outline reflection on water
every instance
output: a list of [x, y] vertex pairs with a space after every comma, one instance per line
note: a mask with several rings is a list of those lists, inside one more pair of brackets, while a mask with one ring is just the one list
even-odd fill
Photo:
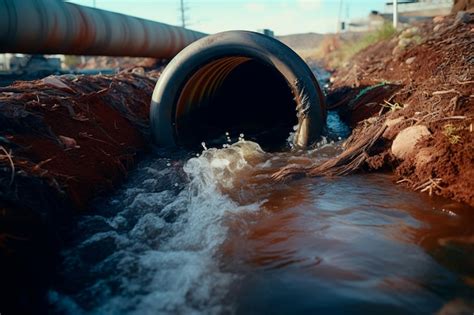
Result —
[[237, 313], [242, 314], [369, 313], [435, 313], [443, 307], [458, 312], [462, 309], [471, 310], [473, 301], [474, 251], [473, 209], [441, 199], [434, 199], [394, 186], [387, 175], [359, 175], [341, 178], [319, 178], [280, 183], [271, 182], [270, 176], [278, 167], [289, 164], [308, 165], [320, 162], [340, 152], [340, 143], [330, 144], [322, 142], [315, 150], [295, 153], [264, 153], [256, 143], [243, 141], [224, 149], [209, 149], [193, 159], [186, 153], [180, 157], [166, 152], [142, 163], [124, 187], [116, 194], [98, 203], [92, 215], [81, 217], [68, 247], [63, 253], [64, 262], [56, 284], [49, 293], [53, 311], [58, 313], [137, 314]]
[[239, 314], [267, 313], [278, 314], [301, 313], [365, 313], [369, 312], [398, 313], [432, 313], [438, 310], [447, 302], [462, 297], [465, 301], [463, 306], [473, 300], [473, 290], [468, 285], [470, 276], [474, 274], [474, 260], [473, 243], [461, 242], [474, 235], [473, 210], [442, 200], [434, 200], [393, 186], [388, 176], [378, 175], [366, 175], [332, 179], [317, 179], [300, 181], [276, 189], [249, 226], [234, 228], [224, 247], [223, 268], [244, 275], [242, 281], [231, 290]]

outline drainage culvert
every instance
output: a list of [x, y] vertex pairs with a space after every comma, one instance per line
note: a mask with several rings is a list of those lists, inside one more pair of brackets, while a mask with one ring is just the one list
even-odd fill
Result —
[[257, 33], [242, 31], [230, 31], [209, 36], [195, 42], [184, 49], [173, 59], [163, 72], [154, 90], [150, 114], [152, 134], [157, 144], [161, 146], [184, 146], [191, 147], [205, 141], [217, 141], [228, 132], [231, 136], [245, 133], [245, 138], [256, 141], [266, 148], [275, 149], [284, 145], [292, 132], [295, 146], [304, 147], [318, 138], [322, 131], [325, 122], [326, 112], [323, 95], [313, 73], [302, 59], [293, 51], [278, 40]]

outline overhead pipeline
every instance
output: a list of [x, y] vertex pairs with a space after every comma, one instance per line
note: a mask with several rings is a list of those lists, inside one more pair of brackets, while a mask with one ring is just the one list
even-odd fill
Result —
[[36, 54], [63, 54], [150, 57], [166, 59], [170, 59], [186, 46], [198, 39], [207, 35], [202, 33], [175, 26], [93, 8], [78, 5], [58, 0], [0, 0], [0, 52]]

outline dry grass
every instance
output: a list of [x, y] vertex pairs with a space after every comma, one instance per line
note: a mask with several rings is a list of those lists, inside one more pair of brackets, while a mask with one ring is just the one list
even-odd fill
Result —
[[288, 179], [309, 176], [309, 177], [328, 176], [342, 176], [350, 174], [360, 169], [370, 156], [370, 152], [384, 133], [387, 127], [384, 123], [382, 119], [378, 119], [378, 121], [363, 128], [361, 132], [348, 138], [345, 143], [346, 148], [343, 153], [336, 157], [327, 161], [316, 167], [312, 166], [308, 168], [297, 168], [290, 166], [284, 168], [272, 175], [272, 179], [276, 181], [284, 181]]
[[323, 60], [326, 65], [330, 68], [338, 68], [346, 63], [355, 55], [367, 47], [383, 40], [389, 39], [396, 35], [396, 31], [390, 23], [384, 23], [379, 29], [368, 32], [361, 37], [355, 37], [350, 39], [346, 39], [339, 35], [329, 35], [324, 38], [319, 47], [315, 47], [314, 49], [299, 52], [300, 56], [307, 60]]

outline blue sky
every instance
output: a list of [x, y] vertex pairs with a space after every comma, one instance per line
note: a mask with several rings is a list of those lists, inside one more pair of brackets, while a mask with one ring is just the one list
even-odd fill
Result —
[[[208, 33], [237, 29], [244, 30], [254, 30], [268, 28], [274, 30], [277, 35], [312, 32], [326, 33], [336, 31], [340, 4], [340, 0], [231, 0], [227, 1], [207, 0], [186, 0], [189, 28]], [[131, 15], [179, 26], [179, 0], [95, 0], [97, 7], [103, 9]], [[385, 0], [343, 0], [341, 15], [342, 19], [354, 19], [366, 17], [373, 10], [383, 11]], [[92, 6], [94, 0], [71, 0], [70, 2], [85, 5]]]

